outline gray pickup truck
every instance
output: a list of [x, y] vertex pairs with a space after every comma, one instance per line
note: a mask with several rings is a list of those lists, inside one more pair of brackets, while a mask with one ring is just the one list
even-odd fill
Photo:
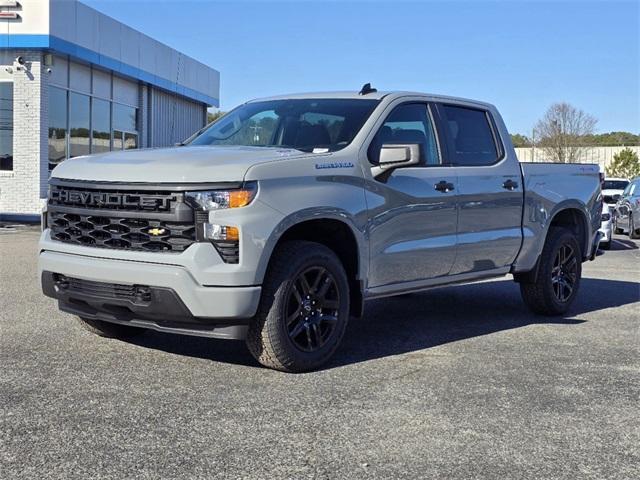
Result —
[[542, 315], [561, 315], [570, 307], [579, 290], [582, 262], [594, 258], [598, 246], [602, 204], [599, 170], [595, 165], [519, 164], [506, 128], [496, 108], [486, 103], [437, 95], [404, 92], [382, 93], [365, 86], [361, 92], [301, 94], [254, 100], [240, 106], [175, 148], [123, 151], [71, 159], [54, 168], [39, 252], [39, 271], [44, 295], [57, 299], [61, 310], [78, 316], [85, 327], [102, 336], [124, 338], [139, 334], [146, 329], [217, 338], [245, 339], [249, 350], [262, 365], [293, 373], [317, 368], [335, 353], [350, 317], [361, 317], [366, 300], [510, 274], [519, 282], [525, 305]]

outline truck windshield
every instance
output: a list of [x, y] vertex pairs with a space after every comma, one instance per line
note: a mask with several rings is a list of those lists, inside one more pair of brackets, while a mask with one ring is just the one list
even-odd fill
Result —
[[353, 99], [285, 99], [279, 100], [253, 102], [242, 105], [220, 118], [192, 140], [188, 145], [225, 145], [290, 148], [317, 153], [340, 150], [350, 143], [379, 102], [378, 100]]

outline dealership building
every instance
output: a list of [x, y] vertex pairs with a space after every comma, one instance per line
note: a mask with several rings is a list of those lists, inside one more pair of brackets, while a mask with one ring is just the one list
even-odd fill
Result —
[[209, 106], [219, 107], [219, 72], [75, 0], [0, 0], [0, 221], [32, 219], [39, 214], [47, 194], [47, 182], [51, 171], [57, 164], [71, 157], [115, 150], [168, 146], [183, 140], [205, 125]]

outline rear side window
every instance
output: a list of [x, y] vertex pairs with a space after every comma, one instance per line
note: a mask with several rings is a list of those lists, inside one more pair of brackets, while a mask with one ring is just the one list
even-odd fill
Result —
[[371, 163], [378, 164], [380, 151], [383, 145], [394, 144], [420, 144], [421, 165], [440, 165], [440, 160], [433, 127], [426, 104], [405, 104], [397, 107], [390, 113], [382, 127], [378, 131], [369, 148], [368, 155]]
[[442, 105], [441, 110], [448, 140], [449, 160], [453, 165], [464, 166], [479, 166], [495, 164], [499, 157], [499, 153], [490, 121], [487, 112], [481, 110], [450, 105]]

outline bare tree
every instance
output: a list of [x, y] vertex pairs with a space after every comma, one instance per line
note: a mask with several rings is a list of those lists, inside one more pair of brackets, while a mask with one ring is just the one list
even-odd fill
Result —
[[551, 105], [543, 117], [537, 123], [535, 127], [535, 134], [538, 139], [538, 145], [544, 152], [546, 156], [559, 163], [576, 163], [587, 148], [585, 136], [594, 134], [597, 121], [594, 117], [567, 103], [563, 102]]

